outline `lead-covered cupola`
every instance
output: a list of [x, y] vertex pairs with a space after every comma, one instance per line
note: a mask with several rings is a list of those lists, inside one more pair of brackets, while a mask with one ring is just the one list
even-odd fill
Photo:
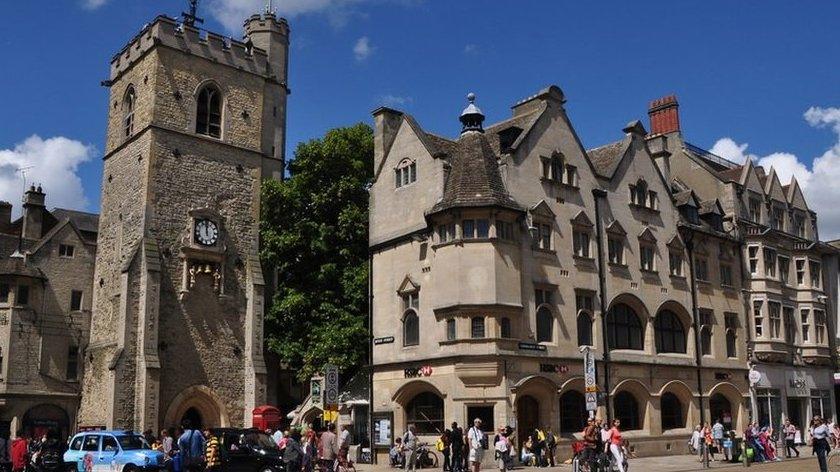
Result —
[[473, 131], [482, 133], [484, 132], [483, 125], [485, 117], [479, 108], [475, 104], [476, 95], [471, 92], [467, 95], [468, 105], [462, 112], [459, 118], [462, 124], [462, 134]]

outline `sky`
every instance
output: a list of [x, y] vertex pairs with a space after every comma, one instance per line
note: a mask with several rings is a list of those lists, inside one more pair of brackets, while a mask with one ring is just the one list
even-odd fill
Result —
[[[620, 138], [623, 125], [637, 118], [647, 125], [648, 101], [672, 93], [678, 95], [683, 135], [690, 142], [737, 161], [748, 159], [776, 167], [785, 185], [796, 174], [812, 209], [818, 212], [822, 239], [840, 238], [840, 120], [840, 35], [837, 27], [840, 1], [627, 1], [446, 0], [273, 0], [273, 9], [290, 21], [291, 33], [287, 156], [292, 156], [297, 143], [322, 136], [330, 128], [372, 121], [370, 111], [383, 104], [412, 113], [427, 131], [456, 137], [467, 92], [474, 92], [489, 124], [509, 117], [511, 105], [552, 83], [564, 89], [570, 120], [588, 149]], [[0, 200], [20, 202], [23, 167], [28, 182], [42, 183], [49, 205], [98, 212], [108, 90], [99, 83], [108, 77], [109, 58], [159, 13], [177, 17], [186, 8], [187, 0], [56, 0], [49, 2], [1, 0], [0, 65]], [[202, 0], [198, 8], [206, 29], [239, 39], [243, 18], [264, 8], [264, 0]]]

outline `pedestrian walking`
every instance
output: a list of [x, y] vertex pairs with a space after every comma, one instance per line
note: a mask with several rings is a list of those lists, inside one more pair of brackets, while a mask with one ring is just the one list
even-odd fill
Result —
[[450, 447], [452, 455], [451, 464], [452, 472], [463, 472], [463, 460], [464, 438], [464, 434], [462, 429], [457, 422], [453, 422], [451, 426], [451, 434], [450, 438], [451, 442], [451, 447]]
[[785, 442], [785, 457], [789, 458], [793, 457], [791, 451], [795, 452], [797, 458], [800, 454], [796, 446], [795, 441], [797, 429], [795, 425], [790, 422], [790, 420], [786, 420], [782, 432], [784, 434]]
[[304, 453], [300, 443], [301, 439], [301, 435], [299, 431], [293, 431], [287, 441], [286, 447], [283, 453], [283, 459], [286, 465], [286, 472], [301, 472], [301, 464]]
[[724, 426], [718, 417], [712, 427], [712, 436], [715, 448], [718, 452], [722, 452], [726, 461], [730, 460], [729, 459], [727, 450], [724, 446]]
[[624, 456], [622, 450], [622, 441], [620, 429], [620, 419], [614, 419], [612, 426], [609, 431], [609, 438], [608, 445], [609, 451], [604, 452], [611, 452], [617, 466], [620, 472], [625, 472], [624, 463]]
[[205, 470], [208, 472], [215, 472], [221, 464], [218, 438], [207, 428], [204, 432], [205, 442]]
[[547, 456], [548, 466], [555, 467], [555, 459], [557, 444], [556, 438], [552, 430], [551, 426], [545, 426], [545, 444]]
[[12, 463], [12, 472], [23, 472], [27, 466], [29, 446], [22, 430], [18, 430], [15, 438], [12, 442], [10, 454]]
[[405, 451], [406, 458], [406, 465], [404, 469], [414, 471], [416, 468], [417, 458], [418, 440], [416, 434], [416, 428], [414, 424], [411, 424], [403, 437], [403, 447]]
[[346, 462], [348, 458], [349, 453], [349, 449], [351, 445], [352, 441], [352, 434], [350, 430], [351, 426], [349, 424], [345, 424], [342, 428], [339, 444], [339, 457], [341, 461]]
[[452, 465], [450, 460], [451, 450], [450, 448], [451, 444], [451, 437], [452, 433], [450, 429], [445, 429], [438, 440], [439, 450], [443, 456], [443, 461], [442, 470], [445, 472], [452, 472]]
[[480, 471], [483, 455], [483, 451], [488, 448], [487, 438], [481, 428], [482, 424], [481, 419], [477, 418], [474, 421], [473, 426], [469, 431], [468, 436], [469, 456], [469, 460], [472, 472], [478, 472]]
[[827, 459], [827, 454], [830, 448], [829, 441], [830, 430], [829, 429], [820, 416], [815, 416], [813, 420], [813, 425], [811, 433], [811, 440], [813, 449], [817, 456], [820, 468], [820, 472], [828, 472]]
[[334, 463], [339, 451], [338, 438], [335, 433], [335, 426], [332, 422], [327, 425], [327, 430], [322, 433], [319, 440], [319, 459], [325, 468], [325, 470], [332, 470]]
[[191, 472], [201, 471], [204, 467], [205, 447], [205, 440], [201, 432], [196, 429], [192, 429], [189, 420], [185, 420], [182, 424], [183, 432], [178, 440], [179, 454], [181, 458], [180, 465], [181, 469]]
[[495, 459], [500, 472], [507, 472], [507, 465], [509, 460], [511, 447], [506, 428], [501, 426], [497, 435], [494, 448], [495, 450]]

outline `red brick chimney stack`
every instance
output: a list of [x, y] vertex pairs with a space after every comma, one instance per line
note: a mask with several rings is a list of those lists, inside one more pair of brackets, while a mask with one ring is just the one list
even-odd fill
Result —
[[679, 106], [675, 95], [671, 95], [651, 101], [648, 112], [650, 120], [651, 135], [667, 134], [680, 131], [678, 107]]

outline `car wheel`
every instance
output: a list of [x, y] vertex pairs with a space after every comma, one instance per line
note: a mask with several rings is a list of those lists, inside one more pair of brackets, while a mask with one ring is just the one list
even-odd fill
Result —
[[138, 472], [138, 467], [133, 464], [126, 464], [123, 468], [123, 472]]

